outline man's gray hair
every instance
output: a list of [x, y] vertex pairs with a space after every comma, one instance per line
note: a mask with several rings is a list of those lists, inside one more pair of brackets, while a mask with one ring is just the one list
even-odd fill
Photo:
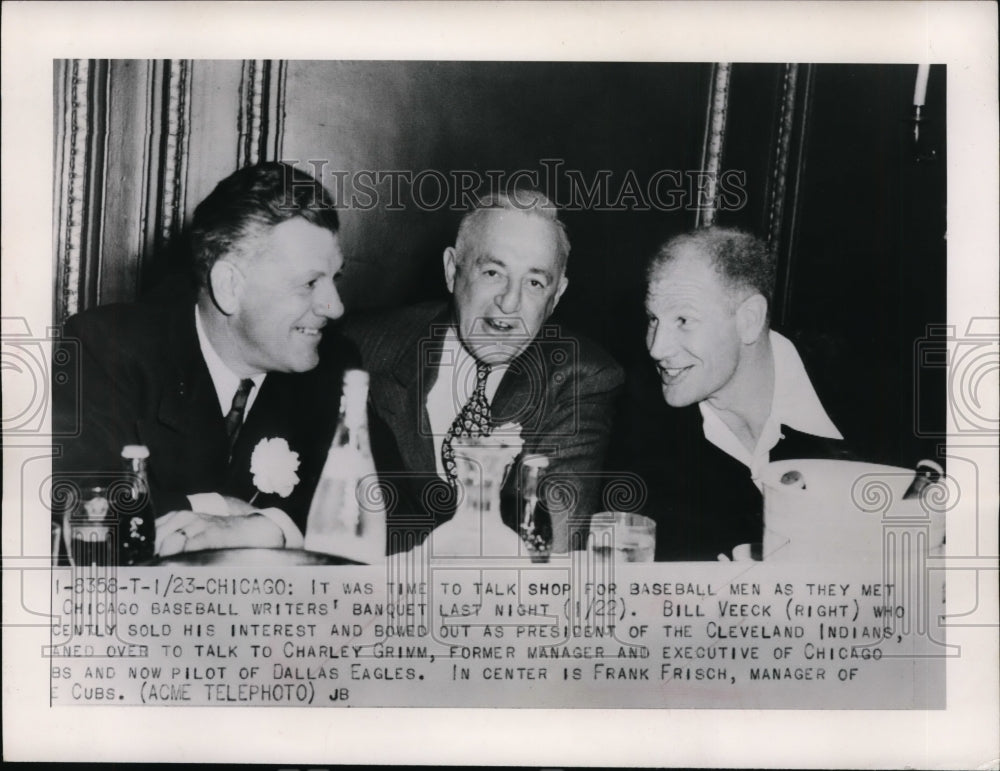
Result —
[[674, 236], [661, 247], [648, 263], [646, 274], [647, 285], [654, 280], [658, 271], [673, 260], [684, 250], [693, 249], [706, 257], [730, 290], [750, 290], [763, 296], [767, 301], [769, 315], [774, 292], [776, 268], [775, 256], [764, 241], [753, 235], [738, 229], [712, 226]]
[[479, 199], [474, 208], [464, 215], [459, 226], [455, 247], [459, 260], [463, 260], [474, 248], [481, 235], [485, 222], [491, 212], [500, 211], [510, 211], [538, 217], [551, 223], [556, 242], [557, 262], [561, 270], [565, 270], [570, 250], [570, 244], [565, 225], [559, 217], [556, 205], [542, 192], [526, 188], [518, 188], [509, 193], [499, 192], [491, 193]]

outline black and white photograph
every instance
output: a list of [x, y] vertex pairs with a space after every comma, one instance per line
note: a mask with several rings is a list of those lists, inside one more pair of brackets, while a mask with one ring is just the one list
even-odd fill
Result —
[[[354, 762], [675, 766], [983, 766], [997, 763], [997, 636], [998, 226], [996, 20], [987, 4], [892, 4], [303, 4], [5, 5], [3, 174], [4, 738], [9, 760], [249, 761], [320, 766]], [[5, 30], [32, 26], [53, 32], [37, 51]]]

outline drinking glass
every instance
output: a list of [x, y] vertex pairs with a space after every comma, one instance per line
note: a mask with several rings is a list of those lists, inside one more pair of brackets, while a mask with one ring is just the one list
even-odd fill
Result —
[[652, 562], [654, 557], [656, 524], [654, 520], [641, 514], [626, 512], [603, 512], [592, 515], [588, 547], [598, 558], [610, 559], [616, 562]]
[[85, 485], [80, 488], [79, 497], [66, 511], [62, 528], [71, 565], [79, 567], [115, 565], [117, 561], [115, 543], [113, 536], [115, 516], [111, 501], [115, 492], [106, 485]]

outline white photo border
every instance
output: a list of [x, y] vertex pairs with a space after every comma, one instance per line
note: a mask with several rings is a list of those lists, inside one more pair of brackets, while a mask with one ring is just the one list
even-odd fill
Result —
[[[916, 63], [924, 61], [948, 64], [948, 322], [963, 331], [973, 317], [998, 317], [997, 22], [993, 3], [760, 3], [748, 2], [690, 3], [52, 3], [3, 4], [2, 315], [25, 317], [31, 330], [47, 330], [52, 319], [52, 98], [54, 58], [153, 58], [434, 59]], [[957, 629], [948, 636], [963, 652], [948, 663], [948, 710], [937, 711], [521, 710], [394, 709], [308, 710], [275, 709], [49, 708], [48, 662], [39, 655], [45, 629], [28, 632], [4, 626], [4, 743], [6, 760], [266, 762], [291, 766], [356, 763], [702, 766], [706, 765], [864, 767], [912, 766], [997, 767], [997, 628]], [[997, 605], [997, 574], [986, 571], [980, 603]], [[17, 537], [4, 518], [3, 555], [17, 554]], [[4, 616], [7, 621], [9, 579], [19, 567], [4, 557]], [[995, 535], [996, 500], [980, 504]], [[17, 476], [4, 462], [5, 497]]]

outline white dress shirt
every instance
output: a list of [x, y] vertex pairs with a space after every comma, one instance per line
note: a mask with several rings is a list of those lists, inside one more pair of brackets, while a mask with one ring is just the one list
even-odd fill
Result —
[[769, 461], [770, 452], [782, 438], [781, 424], [801, 432], [832, 439], [844, 439], [822, 406], [794, 344], [780, 333], [770, 330], [769, 335], [774, 360], [774, 389], [770, 413], [753, 451], [748, 450], [721, 418], [715, 409], [705, 401], [698, 403], [703, 419], [703, 432], [707, 440], [749, 468], [752, 480], [758, 488], [762, 488], [760, 477]]
[[[428, 392], [426, 405], [431, 429], [437, 473], [442, 479], [446, 479], [441, 456], [443, 441], [455, 419], [474, 391], [476, 383], [476, 361], [459, 340], [455, 328], [451, 327], [447, 332], [443, 341], [436, 380]], [[508, 366], [493, 366], [487, 378], [485, 389], [486, 401], [491, 404]]]
[[[224, 362], [209, 340], [203, 326], [197, 306], [195, 306], [195, 314], [196, 330], [200, 349], [213, 383], [219, 402], [221, 413], [224, 417], [231, 411], [233, 399], [242, 379], [231, 370]], [[249, 414], [266, 377], [266, 373], [262, 373], [249, 378], [254, 382], [255, 386], [250, 392], [244, 411], [244, 421]]]

